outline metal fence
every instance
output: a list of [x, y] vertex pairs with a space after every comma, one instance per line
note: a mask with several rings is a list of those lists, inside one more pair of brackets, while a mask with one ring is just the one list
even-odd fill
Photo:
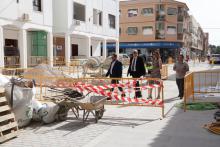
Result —
[[191, 100], [195, 101], [197, 96], [202, 95], [219, 94], [220, 94], [220, 71], [215, 70], [213, 71], [202, 71], [190, 73], [186, 75], [184, 81], [185, 81], [184, 90], [184, 109], [186, 112], [186, 105], [187, 101]]

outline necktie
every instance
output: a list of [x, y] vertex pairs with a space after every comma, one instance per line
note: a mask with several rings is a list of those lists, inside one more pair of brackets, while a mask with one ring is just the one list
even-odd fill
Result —
[[133, 58], [132, 67], [132, 71], [136, 71], [135, 68], [136, 62], [136, 58]]

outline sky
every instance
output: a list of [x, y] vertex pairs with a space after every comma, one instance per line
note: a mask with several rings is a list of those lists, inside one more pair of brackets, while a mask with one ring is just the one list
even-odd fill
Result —
[[[176, 0], [178, 1], [185, 2], [188, 6], [190, 10], [189, 13], [192, 14], [199, 23], [205, 32], [209, 32], [210, 37], [209, 38], [209, 43], [213, 45], [219, 45], [220, 47], [220, 0]], [[122, 1], [124, 0], [120, 0]]]

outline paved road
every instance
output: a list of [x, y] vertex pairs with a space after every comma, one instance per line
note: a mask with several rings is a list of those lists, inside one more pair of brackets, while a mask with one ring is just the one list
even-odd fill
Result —
[[[5, 143], [0, 145], [2, 147], [104, 147], [150, 147], [184, 147], [188, 146], [197, 147], [215, 147], [219, 146], [220, 142], [219, 136], [213, 135], [201, 127], [205, 124], [212, 121], [214, 111], [197, 112], [189, 111], [185, 113], [180, 109], [173, 107], [175, 104], [180, 102], [180, 100], [174, 97], [178, 95], [175, 83], [175, 77], [172, 73], [172, 64], [169, 68], [170, 75], [169, 80], [165, 81], [165, 99], [166, 97], [165, 111], [167, 114], [165, 119], [160, 120], [161, 116], [161, 112], [160, 108], [133, 107], [129, 107], [107, 106], [103, 119], [102, 118], [97, 125], [91, 117], [90, 121], [84, 124], [80, 120], [76, 120], [70, 111], [67, 121], [54, 123], [49, 125], [42, 125], [38, 123], [32, 125], [22, 130], [21, 131], [18, 137]], [[203, 70], [213, 68], [218, 68], [218, 66], [212, 67], [204, 63], [194, 65], [193, 63], [190, 63], [190, 67], [192, 71]]]

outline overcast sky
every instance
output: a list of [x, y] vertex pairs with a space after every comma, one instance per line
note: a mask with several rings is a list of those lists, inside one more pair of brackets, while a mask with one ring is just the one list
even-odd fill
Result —
[[219, 45], [220, 45], [220, 6], [220, 0], [177, 0], [179, 1], [187, 3], [188, 6], [190, 10], [190, 14], [193, 14], [196, 19], [200, 24], [202, 28], [203, 28], [205, 32], [209, 32], [210, 36], [210, 44]]

